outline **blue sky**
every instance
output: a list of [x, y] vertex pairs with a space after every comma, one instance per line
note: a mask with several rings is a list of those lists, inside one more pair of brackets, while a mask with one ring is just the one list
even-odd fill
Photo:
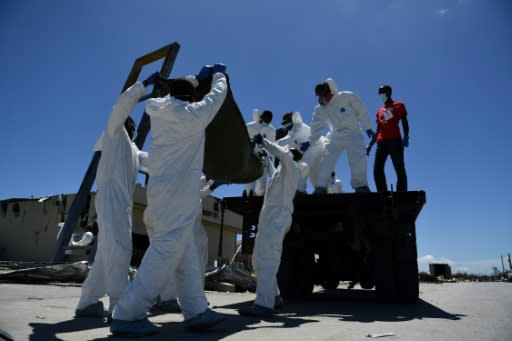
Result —
[[[379, 85], [387, 83], [393, 87], [395, 99], [404, 101], [409, 113], [410, 145], [405, 154], [410, 190], [426, 190], [427, 202], [416, 222], [420, 269], [426, 270], [428, 261], [445, 261], [451, 263], [453, 271], [488, 273], [493, 265], [501, 269], [501, 257], [512, 251], [512, 203], [511, 156], [509, 134], [512, 123], [509, 102], [512, 88], [512, 3], [507, 0], [444, 0], [422, 1], [398, 0], [356, 0], [311, 2], [286, 0], [234, 1], [68, 1], [48, 0], [44, 1], [1, 1], [0, 6], [0, 72], [2, 135], [5, 145], [0, 173], [0, 200], [16, 197], [36, 197], [77, 191], [92, 156], [92, 146], [103, 129], [113, 103], [119, 94], [134, 60], [142, 55], [173, 42], [178, 42], [181, 46], [171, 77], [197, 73], [203, 64], [222, 62], [227, 65], [235, 98], [247, 122], [253, 108], [273, 110], [275, 127], [286, 111], [300, 111], [308, 124], [316, 99], [313, 94], [314, 85], [328, 77], [333, 77], [341, 89], [354, 91], [368, 107], [372, 124], [380, 103], [376, 93]], [[337, 172], [348, 189], [349, 179], [346, 157], [342, 156], [337, 165]], [[218, 188], [216, 196], [235, 196], [241, 193], [242, 185], [231, 185]], [[374, 189], [372, 153], [368, 163], [370, 188]], [[388, 183], [394, 182], [394, 172], [388, 161], [387, 173]], [[160, 69], [155, 65], [144, 70], [143, 76]], [[136, 122], [141, 118], [142, 106], [133, 112]]]

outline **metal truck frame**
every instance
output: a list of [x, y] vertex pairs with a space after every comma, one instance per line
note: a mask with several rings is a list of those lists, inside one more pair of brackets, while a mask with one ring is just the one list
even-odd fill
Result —
[[[425, 191], [410, 191], [408, 192], [362, 193], [349, 193], [318, 195], [297, 195], [294, 200], [293, 222], [284, 240], [280, 267], [277, 276], [278, 284], [283, 298], [296, 298], [305, 297], [311, 294], [315, 285], [321, 285], [326, 289], [336, 289], [340, 281], [359, 282], [363, 289], [375, 289], [377, 302], [386, 303], [417, 303], [419, 291], [415, 221], [426, 201]], [[227, 197], [222, 200], [225, 207], [243, 216], [242, 254], [252, 254], [258, 223], [259, 214], [263, 201], [263, 197]]]

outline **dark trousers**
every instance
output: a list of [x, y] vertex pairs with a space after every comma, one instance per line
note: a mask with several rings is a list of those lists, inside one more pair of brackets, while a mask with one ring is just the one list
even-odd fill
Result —
[[385, 164], [388, 156], [390, 156], [397, 176], [397, 180], [396, 191], [407, 191], [407, 177], [404, 162], [404, 147], [401, 139], [392, 140], [382, 141], [377, 144], [374, 166], [374, 179], [376, 186], [378, 192], [388, 191], [385, 173]]

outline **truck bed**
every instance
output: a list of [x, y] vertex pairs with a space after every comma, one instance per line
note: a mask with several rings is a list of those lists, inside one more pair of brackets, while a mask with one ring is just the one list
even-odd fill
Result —
[[[293, 222], [283, 244], [283, 252], [278, 277], [279, 286], [284, 296], [295, 297], [309, 294], [314, 284], [321, 285], [327, 288], [335, 288], [340, 281], [348, 281], [359, 282], [363, 288], [369, 289], [375, 287], [377, 291], [377, 298], [384, 302], [415, 302], [418, 296], [418, 278], [415, 221], [426, 201], [426, 193], [421, 191], [374, 193], [350, 193], [319, 195], [297, 195], [294, 200]], [[263, 201], [262, 197], [227, 197], [222, 200], [225, 207], [243, 216], [242, 254], [252, 254], [258, 223], [258, 217]]]

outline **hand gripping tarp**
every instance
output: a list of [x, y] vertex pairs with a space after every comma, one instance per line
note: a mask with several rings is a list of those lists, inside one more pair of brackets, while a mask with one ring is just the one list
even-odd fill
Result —
[[[245, 122], [239, 108], [236, 103], [228, 79], [228, 92], [225, 100], [214, 119], [211, 121], [206, 130], [205, 147], [205, 154], [203, 168], [203, 173], [209, 178], [218, 182], [233, 183], [239, 183], [239, 184], [252, 182], [261, 177], [263, 173], [263, 165], [259, 158], [253, 154], [253, 146], [249, 138]], [[197, 100], [201, 99], [210, 91], [212, 77], [202, 81], [196, 89]]]

